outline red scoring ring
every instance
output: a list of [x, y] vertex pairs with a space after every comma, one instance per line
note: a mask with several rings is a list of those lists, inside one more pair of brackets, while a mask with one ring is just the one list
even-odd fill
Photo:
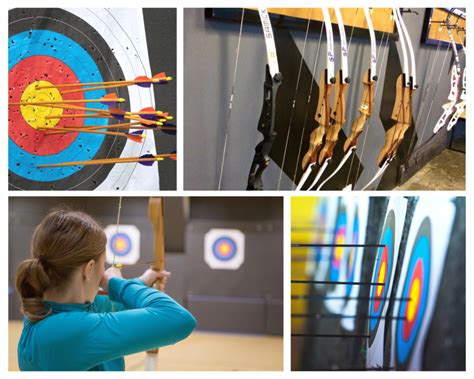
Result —
[[[80, 81], [72, 70], [66, 64], [55, 58], [48, 56], [33, 56], [22, 60], [9, 71], [9, 102], [20, 102], [24, 90], [32, 83], [36, 81], [43, 80], [56, 84], [66, 83], [76, 83]], [[64, 150], [75, 140], [77, 133], [68, 133], [53, 135], [48, 135], [43, 131], [38, 130], [30, 126], [24, 119], [21, 113], [19, 106], [9, 106], [9, 125], [8, 129], [9, 137], [21, 148], [31, 154], [44, 156], [58, 153]], [[69, 125], [75, 127], [79, 127], [83, 126], [83, 118], [68, 118], [60, 120], [56, 125], [55, 128], [61, 128], [65, 125]], [[74, 93], [63, 95], [63, 99], [72, 100], [84, 100], [84, 94], [81, 92]], [[69, 110], [65, 109], [62, 114], [84, 113], [83, 111]], [[84, 107], [85, 103], [77, 103], [73, 105]]]
[[[387, 273], [388, 267], [388, 246], [384, 246], [382, 255], [380, 263], [377, 270], [375, 278], [375, 282], [379, 282], [380, 271], [382, 267], [383, 263], [385, 263], [385, 271], [386, 269], [384, 281], [385, 285], [387, 282], [386, 278], [387, 280], [388, 271]], [[382, 296], [377, 296], [377, 291], [379, 286], [378, 285], [373, 288], [374, 294], [373, 301], [373, 305], [375, 313], [377, 313], [381, 304], [381, 299], [383, 296], [383, 289], [382, 292]]]
[[[415, 313], [412, 320], [408, 320], [408, 314], [409, 304], [407, 304], [405, 311], [403, 323], [402, 334], [404, 340], [407, 341], [410, 336], [417, 319], [420, 308], [420, 302], [421, 298], [419, 296], [418, 299], [411, 299], [411, 301], [416, 301], [415, 307], [416, 307]], [[411, 294], [414, 282], [417, 277], [419, 279], [420, 291], [420, 296], [423, 289], [423, 263], [421, 259], [419, 259], [414, 268], [413, 273], [410, 279], [410, 284], [408, 294]]]

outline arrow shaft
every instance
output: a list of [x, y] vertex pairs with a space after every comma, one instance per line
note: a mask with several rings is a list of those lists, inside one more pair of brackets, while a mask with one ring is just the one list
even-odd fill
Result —
[[147, 162], [154, 161], [161, 161], [168, 157], [174, 156], [176, 154], [160, 154], [162, 155], [157, 155], [151, 158], [129, 157], [131, 158], [110, 158], [91, 160], [86, 161], [66, 162], [61, 163], [49, 164], [38, 165], [37, 168], [58, 167], [63, 167], [81, 165], [99, 165], [106, 164], [129, 163]]
[[91, 103], [112, 102], [121, 103], [123, 99], [118, 98], [116, 99], [99, 99], [67, 100], [45, 101], [22, 102], [14, 102], [7, 104], [10, 106], [17, 106], [40, 105], [46, 105], [46, 106], [50, 105], [56, 107], [61, 107], [58, 105], [63, 104]]
[[82, 128], [71, 128], [64, 130], [56, 129], [53, 131], [48, 132], [45, 134], [52, 135], [57, 134], [78, 133], [86, 133], [95, 134], [108, 135], [124, 137], [131, 137], [127, 134], [122, 132], [104, 131], [94, 130], [90, 130]]

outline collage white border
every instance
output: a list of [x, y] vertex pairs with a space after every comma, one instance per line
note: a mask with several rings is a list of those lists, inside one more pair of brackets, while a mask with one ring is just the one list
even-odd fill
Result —
[[[262, 379], [309, 377], [315, 375], [319, 377], [336, 377], [343, 378], [348, 372], [291, 372], [290, 332], [290, 235], [290, 199], [292, 195], [305, 196], [315, 196], [315, 193], [296, 193], [292, 191], [270, 191], [256, 192], [234, 191], [183, 191], [183, 137], [182, 128], [184, 124], [183, 99], [184, 88], [183, 67], [183, 8], [204, 7], [268, 6], [277, 7], [306, 7], [337, 6], [344, 7], [359, 6], [390, 7], [394, 6], [425, 7], [436, 7], [449, 6], [466, 7], [469, 21], [474, 10], [474, 4], [465, 0], [425, 1], [414, 0], [410, 1], [325, 0], [315, 1], [302, 0], [294, 1], [234, 1], [188, 0], [161, 2], [157, 0], [136, 0], [132, 3], [136, 7], [177, 7], [177, 69], [178, 89], [177, 108], [178, 130], [177, 149], [179, 158], [177, 163], [177, 191], [162, 191], [159, 196], [250, 196], [284, 196], [284, 363], [282, 372], [257, 372]], [[0, 211], [3, 218], [0, 230], [0, 241], [3, 241], [3, 258], [7, 263], [0, 266], [0, 303], [3, 311], [0, 315], [0, 379], [9, 378], [64, 378], [65, 372], [32, 373], [8, 371], [8, 281], [8, 197], [36, 196], [41, 197], [78, 196], [149, 196], [159, 194], [148, 191], [136, 191], [124, 193], [113, 191], [102, 191], [95, 193], [88, 191], [58, 191], [54, 192], [36, 191], [21, 192], [8, 190], [8, 148], [6, 132], [0, 140], [0, 174], [1, 182]], [[89, 7], [93, 8], [106, 7], [130, 7], [130, 1], [126, 0], [105, 1], [101, 0], [25, 1], [13, 1], [9, 0], [0, 4], [1, 9], [0, 28], [2, 39], [0, 70], [4, 90], [0, 92], [5, 132], [7, 127], [8, 99], [7, 85], [8, 77], [7, 37], [8, 33], [8, 9], [14, 7]], [[135, 372], [119, 372], [95, 373], [67, 372], [69, 378], [87, 378], [98, 377], [115, 379], [119, 377], [148, 378], [158, 374], [162, 378], [184, 378], [192, 375], [195, 379], [231, 377], [236, 378], [252, 378], [256, 372], [228, 372], [184, 371], [151, 373]], [[446, 193], [458, 196], [466, 196], [467, 222], [466, 251], [471, 252], [472, 242], [471, 230], [473, 213], [471, 209], [471, 199], [474, 195], [473, 178], [470, 174], [472, 149], [467, 142], [466, 167], [466, 191], [451, 191]], [[474, 279], [467, 274], [466, 291], [466, 372], [471, 372], [473, 368], [472, 350], [471, 345], [473, 335], [471, 326], [473, 302], [470, 295]], [[434, 196], [441, 192], [404, 191], [393, 194], [407, 196]], [[351, 372], [350, 375], [356, 377], [379, 376], [381, 372]], [[390, 196], [394, 191], [374, 191], [365, 193], [369, 196]], [[432, 378], [445, 376], [445, 373], [409, 373], [404, 375], [428, 375]], [[329, 196], [341, 196], [341, 191], [324, 191], [320, 195]], [[466, 268], [472, 267], [472, 258], [466, 252]], [[472, 119], [468, 118], [467, 127], [468, 133], [474, 129]], [[468, 87], [472, 88], [474, 82], [472, 74], [468, 79]], [[360, 193], [343, 192], [343, 196], [355, 196]], [[467, 110], [472, 109], [471, 97], [468, 97]], [[467, 375], [464, 372], [453, 375]], [[385, 375], [395, 375], [388, 373], [381, 373]]]

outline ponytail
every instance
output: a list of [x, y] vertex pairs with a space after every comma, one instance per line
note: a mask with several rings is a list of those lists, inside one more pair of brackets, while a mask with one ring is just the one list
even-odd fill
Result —
[[96, 260], [105, 252], [106, 237], [100, 225], [90, 216], [82, 212], [65, 209], [52, 210], [36, 228], [32, 237], [31, 250], [31, 258], [24, 261], [19, 265], [16, 275], [16, 288], [21, 298], [21, 312], [32, 322], [40, 321], [49, 315], [51, 311], [45, 308], [43, 297], [46, 290], [63, 286], [67, 283], [74, 271], [92, 259]]

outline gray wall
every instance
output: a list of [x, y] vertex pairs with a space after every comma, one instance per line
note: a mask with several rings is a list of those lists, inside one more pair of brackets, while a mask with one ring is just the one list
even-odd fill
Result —
[[[204, 9], [184, 9], [184, 58], [185, 62], [184, 113], [185, 122], [184, 149], [185, 154], [184, 177], [185, 188], [205, 190], [217, 188], [222, 157], [229, 102], [239, 39], [239, 23], [223, 22], [204, 18]], [[231, 114], [222, 189], [244, 189], [256, 144], [262, 139], [256, 128], [262, 105], [262, 95], [266, 61], [264, 41], [260, 25], [244, 23], [241, 40], [235, 87], [234, 106]], [[432, 128], [442, 113], [441, 105], [446, 102], [449, 91], [450, 68], [453, 53], [442, 46], [436, 55], [436, 46], [428, 46], [420, 43], [425, 8], [403, 15], [415, 49], [419, 87], [414, 96], [413, 105], [414, 120], [418, 139], [417, 146], [427, 149], [423, 154], [426, 161], [436, 155], [447, 144], [447, 133], [443, 129], [430, 144], [426, 143], [432, 135]], [[379, 35], [378, 43], [379, 79], [373, 116], [360, 139], [356, 157], [363, 162], [356, 189], [366, 184], [376, 171], [376, 156], [384, 143], [385, 131], [391, 124], [385, 115], [392, 110], [393, 102], [388, 103], [393, 92], [394, 80], [400, 71], [399, 43], [385, 43], [381, 47]], [[280, 67], [284, 75], [284, 80], [279, 92], [277, 112], [278, 139], [284, 141], [286, 137], [298, 71], [306, 34], [304, 31], [290, 31], [292, 40], [282, 47], [279, 43], [287, 32], [274, 28]], [[361, 83], [362, 77], [369, 64], [370, 43], [368, 37], [364, 38], [352, 37], [349, 60], [351, 84], [347, 93], [346, 123], [344, 129], [345, 136], [358, 114], [362, 88]], [[319, 47], [319, 29], [309, 34], [304, 56], [304, 70], [312, 73], [315, 57], [319, 48], [321, 52], [325, 51], [325, 36]], [[273, 161], [264, 173], [264, 189], [277, 189], [281, 170]], [[387, 187], [393, 186], [398, 180], [400, 162], [394, 162], [386, 174], [390, 179]], [[292, 189], [292, 180], [284, 173], [280, 189]], [[401, 149], [400, 157], [405, 161], [411, 136], [407, 134], [407, 139]], [[339, 39], [334, 25], [335, 35], [336, 67], [339, 67]], [[316, 81], [325, 63], [323, 59], [317, 59]], [[291, 43], [297, 47], [299, 54], [293, 57], [287, 56], [292, 52]], [[297, 97], [297, 102], [306, 102], [308, 91]], [[309, 110], [308, 119], [313, 119], [314, 107]], [[447, 58], [443, 68], [441, 64], [447, 53]], [[306, 87], [310, 83], [302, 83], [299, 88]], [[292, 125], [293, 129], [300, 133], [298, 126]], [[282, 99], [284, 92], [292, 95]], [[361, 142], [366, 138], [365, 149]], [[304, 152], [308, 143], [303, 143]], [[334, 159], [336, 165], [340, 159]]]
[[[167, 198], [164, 203], [165, 212], [166, 267], [173, 275], [167, 286], [166, 292], [192, 311], [198, 320], [198, 329], [216, 331], [283, 335], [283, 203], [281, 198], [190, 198], [184, 202], [181, 198]], [[62, 204], [88, 212], [104, 225], [115, 224], [118, 210], [118, 197], [67, 197], [63, 198], [47, 197], [38, 198], [26, 197], [10, 197], [9, 205], [9, 319], [21, 319], [19, 298], [14, 289], [15, 272], [19, 263], [30, 256], [29, 246], [32, 233], [35, 227], [52, 207]], [[246, 261], [237, 271], [211, 270], [204, 261], [204, 235], [210, 228], [237, 228], [246, 234]], [[135, 224], [141, 231], [141, 258], [137, 265], [123, 267], [124, 277], [136, 277], [142, 273], [153, 259], [153, 231], [147, 215], [148, 198], [138, 197], [123, 197], [122, 201], [121, 224]]]

